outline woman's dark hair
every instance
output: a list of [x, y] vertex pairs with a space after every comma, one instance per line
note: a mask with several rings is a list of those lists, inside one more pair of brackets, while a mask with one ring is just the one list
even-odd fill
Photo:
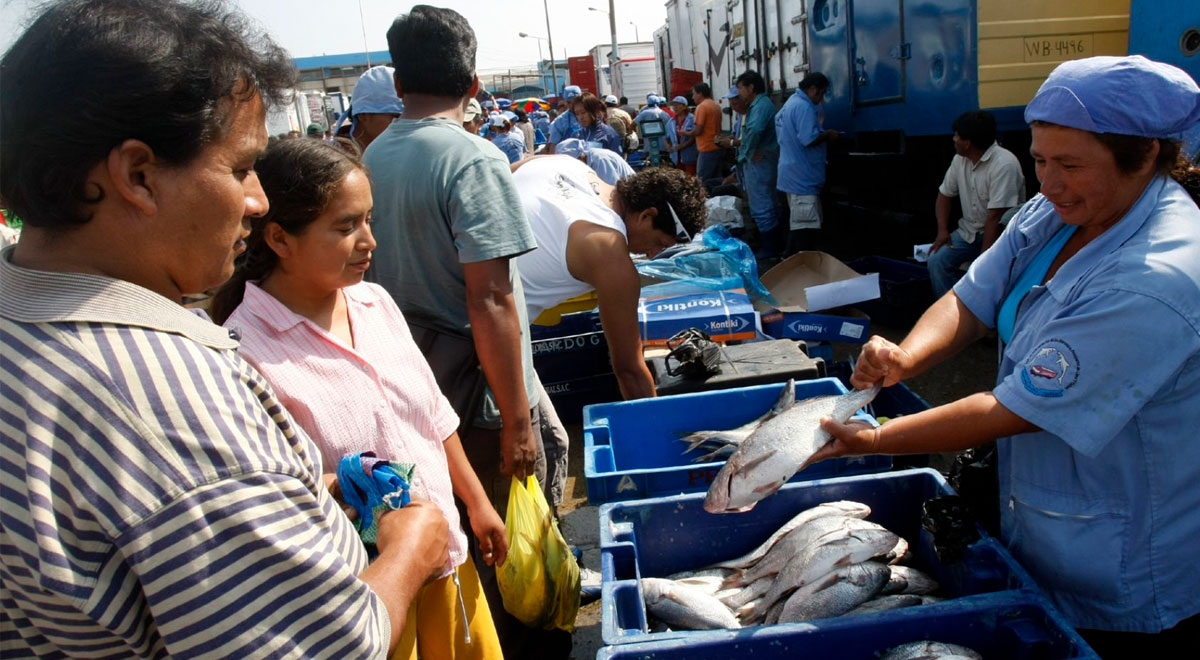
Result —
[[387, 32], [387, 42], [395, 71], [394, 75], [404, 93], [421, 93], [435, 96], [459, 98], [467, 95], [475, 76], [476, 36], [466, 19], [454, 10], [417, 4], [408, 13], [397, 17]]
[[1154, 162], [1154, 167], [1156, 174], [1171, 176], [1184, 187], [1196, 202], [1200, 206], [1200, 170], [1182, 155], [1182, 145], [1180, 140], [1143, 137], [1109, 133], [1092, 134], [1113, 154], [1117, 167], [1123, 174], [1130, 175], [1135, 173], [1145, 165], [1156, 141], [1160, 148]]
[[699, 179], [676, 169], [663, 167], [650, 167], [618, 181], [616, 188], [626, 208], [636, 212], [652, 207], [657, 209], [653, 227], [670, 236], [676, 236], [676, 230], [671, 208], [675, 211], [689, 236], [693, 236], [705, 227], [707, 220], [706, 192]]
[[278, 257], [265, 240], [264, 233], [268, 222], [277, 224], [290, 235], [300, 235], [324, 211], [348, 174], [357, 169], [369, 174], [356, 146], [348, 139], [338, 137], [336, 146], [315, 139], [282, 140], [268, 148], [256, 161], [255, 170], [269, 202], [269, 211], [262, 216], [253, 219], [246, 250], [239, 258], [233, 275], [216, 293], [211, 301], [210, 315], [217, 324], [224, 323], [242, 301], [246, 282], [263, 280], [278, 265]]
[[103, 191], [86, 185], [87, 173], [125, 139], [136, 139], [148, 144], [157, 158], [170, 165], [185, 165], [223, 134], [235, 103], [260, 95], [265, 103], [282, 101], [295, 80], [295, 71], [286, 53], [239, 14], [217, 1], [183, 2], [176, 0], [65, 0], [50, 5], [0, 59], [0, 200], [33, 227], [62, 230], [87, 223], [93, 215], [86, 207], [103, 199]]
[[737, 77], [735, 83], [738, 85], [749, 86], [758, 94], [762, 94], [766, 92], [766, 87], [764, 79], [757, 71], [747, 70]]
[[572, 101], [573, 103], [584, 107], [585, 112], [594, 117], [602, 116], [606, 111], [606, 105], [596, 96], [589, 93], [584, 93]]
[[970, 142], [972, 146], [981, 150], [986, 150], [995, 142], [996, 134], [996, 122], [993, 115], [985, 111], [968, 111], [956, 118], [952, 125], [952, 129], [961, 138]]

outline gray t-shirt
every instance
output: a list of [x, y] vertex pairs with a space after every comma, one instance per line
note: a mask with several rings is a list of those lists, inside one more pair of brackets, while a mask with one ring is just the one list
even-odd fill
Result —
[[[397, 119], [367, 148], [363, 159], [371, 170], [374, 198], [372, 230], [378, 244], [367, 279], [385, 287], [408, 318], [460, 335], [472, 333], [466, 303], [464, 264], [511, 256], [509, 275], [520, 321], [522, 362], [526, 392], [531, 407], [537, 404], [539, 393], [532, 363], [526, 306], [515, 257], [537, 247], [514, 184], [506, 156], [490, 142], [466, 132], [460, 124], [444, 117], [418, 120]], [[499, 413], [489, 392], [480, 423], [490, 427], [499, 427]]]

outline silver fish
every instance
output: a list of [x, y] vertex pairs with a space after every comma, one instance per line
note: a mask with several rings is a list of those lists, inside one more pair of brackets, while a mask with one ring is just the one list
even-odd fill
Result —
[[712, 566], [699, 569], [679, 572], [668, 576], [665, 579], [676, 581], [682, 581], [691, 578], [700, 578], [717, 577], [723, 579], [730, 577], [733, 573], [732, 569], [716, 566]]
[[733, 592], [728, 595], [720, 598], [724, 604], [734, 609], [739, 608], [759, 598], [768, 592], [774, 582], [774, 575], [761, 578], [742, 587], [733, 587], [727, 590]]
[[660, 578], [642, 578], [640, 582], [647, 611], [649, 614], [675, 628], [699, 630], [707, 629], [740, 628], [740, 624], [729, 608], [714, 597], [698, 589]]
[[871, 509], [867, 505], [857, 502], [843, 500], [825, 503], [803, 510], [779, 528], [765, 541], [756, 548], [748, 553], [737, 558], [713, 564], [713, 568], [745, 568], [756, 563], [783, 537], [793, 530], [818, 518], [835, 515], [863, 519], [870, 515]]
[[848, 616], [880, 612], [907, 607], [916, 606], [923, 604], [921, 596], [913, 594], [891, 594], [889, 595], [880, 595], [845, 613], [844, 616]]
[[873, 522], [842, 516], [827, 516], [815, 520], [794, 530], [786, 536], [756, 564], [740, 572], [736, 572], [727, 578], [727, 584], [732, 585], [747, 584], [762, 577], [778, 573], [789, 563], [820, 539], [835, 531], [868, 530], [888, 531]]
[[886, 582], [888, 578], [887, 566], [881, 563], [869, 561], [839, 568], [813, 584], [811, 588], [798, 589], [786, 602], [780, 615], [779, 622], [793, 622], [840, 616], [874, 597]]
[[683, 454], [701, 448], [716, 448], [708, 454], [694, 460], [694, 462], [707, 462], [733, 453], [739, 445], [757, 429], [761, 424], [783, 412], [795, 402], [795, 379], [789, 379], [774, 404], [761, 416], [737, 428], [726, 430], [704, 430], [692, 432], [679, 439], [689, 443]]
[[815, 452], [831, 440], [831, 436], [819, 426], [820, 418], [829, 417], [844, 423], [858, 410], [872, 401], [881, 389], [877, 386], [838, 396], [817, 397], [797, 402], [778, 415], [764, 422], [742, 443], [718, 473], [707, 493], [703, 508], [710, 513], [746, 512], [760, 500], [774, 493], [806, 464]]
[[933, 578], [922, 572], [910, 567], [893, 565], [889, 566], [891, 573], [887, 584], [882, 591], [883, 594], [929, 594], [937, 590], [939, 585]]
[[963, 646], [927, 640], [904, 644], [890, 650], [879, 659], [882, 660], [982, 660], [983, 656], [974, 650]]
[[[833, 572], [847, 566], [858, 564], [885, 553], [894, 546], [897, 538], [893, 532], [882, 529], [837, 530], [820, 538], [793, 559], [779, 572], [771, 589], [762, 599], [758, 611], [752, 613], [750, 618], [757, 618], [766, 608], [792, 591], [821, 580]], [[879, 590], [886, 584], [890, 573], [883, 564], [885, 570]]]

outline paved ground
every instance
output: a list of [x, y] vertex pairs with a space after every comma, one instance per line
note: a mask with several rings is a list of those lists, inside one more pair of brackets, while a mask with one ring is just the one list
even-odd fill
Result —
[[[996, 375], [996, 339], [984, 339], [927, 373], [906, 383], [934, 406], [941, 405], [975, 392], [991, 389]], [[598, 508], [588, 504], [583, 470], [582, 434], [580, 425], [568, 425], [571, 440], [570, 469], [562, 512], [562, 530], [568, 542], [582, 549], [584, 565], [596, 571], [600, 569], [600, 555], [598, 547]], [[601, 603], [597, 601], [581, 608], [577, 621], [572, 657], [581, 660], [591, 660], [602, 645], [600, 629]], [[900, 341], [909, 328], [876, 327], [871, 331], [894, 341]], [[845, 359], [856, 355], [858, 348], [852, 345], [836, 345], [835, 352], [836, 359]], [[947, 457], [932, 461], [935, 466], [946, 464]]]

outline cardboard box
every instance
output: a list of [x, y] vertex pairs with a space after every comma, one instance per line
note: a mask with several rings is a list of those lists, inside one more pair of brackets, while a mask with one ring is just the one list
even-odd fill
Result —
[[763, 274], [761, 280], [779, 303], [776, 307], [761, 303], [755, 306], [760, 310], [764, 333], [776, 338], [784, 338], [862, 343], [868, 339], [869, 316], [844, 306], [878, 298], [880, 294], [878, 274], [861, 275], [830, 255], [820, 252], [801, 252], [787, 259]]
[[743, 289], [719, 291], [707, 291], [654, 298], [644, 298], [639, 301], [638, 318], [644, 345], [664, 345], [669, 338], [680, 331], [690, 327], [696, 327], [708, 334], [715, 341], [721, 342], [754, 338], [756, 333], [757, 315], [749, 297]]

